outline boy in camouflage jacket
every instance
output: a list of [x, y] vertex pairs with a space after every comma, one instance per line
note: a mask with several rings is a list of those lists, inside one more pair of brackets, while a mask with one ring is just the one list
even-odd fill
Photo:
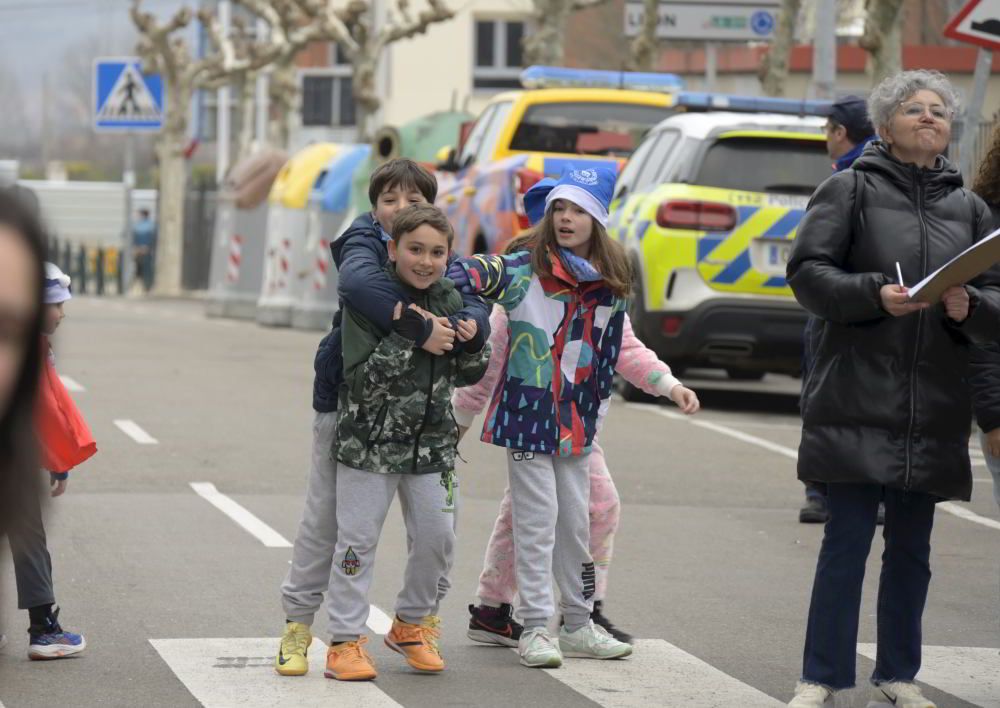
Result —
[[443, 278], [454, 234], [443, 212], [430, 205], [415, 205], [400, 212], [393, 225], [388, 273], [402, 285], [412, 302], [397, 304], [391, 333], [385, 337], [355, 309], [346, 307], [343, 317], [343, 355], [345, 379], [338, 404], [337, 495], [338, 538], [329, 595], [332, 641], [327, 664], [327, 676], [343, 680], [372, 679], [376, 673], [362, 636], [369, 612], [368, 594], [379, 535], [393, 497], [398, 489], [411, 543], [403, 588], [397, 599], [395, 621], [384, 643], [404, 656], [413, 669], [439, 672], [445, 667], [437, 647], [438, 628], [439, 580], [447, 577], [453, 561], [455, 496], [454, 463], [458, 432], [450, 407], [453, 389], [477, 382], [485, 372], [490, 354], [473, 320], [458, 320], [456, 337], [467, 345], [458, 356], [436, 356], [414, 346], [430, 317], [447, 317], [463, 309], [463, 299], [450, 280]]

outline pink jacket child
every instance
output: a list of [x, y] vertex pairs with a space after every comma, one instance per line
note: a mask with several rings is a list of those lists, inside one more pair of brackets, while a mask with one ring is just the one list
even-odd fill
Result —
[[[472, 615], [468, 635], [472, 640], [515, 647], [521, 627], [511, 619], [511, 608], [516, 589], [511, 502], [509, 489], [504, 496], [486, 552], [477, 595], [480, 607], [470, 606]], [[627, 634], [614, 628], [602, 614], [615, 533], [619, 524], [620, 498], [606, 465], [603, 451], [595, 438], [590, 461], [590, 551], [596, 568], [596, 584], [594, 598], [594, 621], [608, 629], [621, 641], [631, 641]], [[680, 398], [678, 402], [686, 413], [695, 413], [698, 405], [697, 398], [672, 374], [669, 366], [663, 362], [635, 336], [630, 321], [626, 314], [621, 349], [615, 371], [627, 381], [650, 395]], [[509, 343], [507, 312], [495, 306], [490, 320], [492, 353], [486, 374], [477, 384], [456, 390], [452, 400], [457, 423], [464, 429], [470, 427], [473, 420], [487, 405], [503, 368]]]

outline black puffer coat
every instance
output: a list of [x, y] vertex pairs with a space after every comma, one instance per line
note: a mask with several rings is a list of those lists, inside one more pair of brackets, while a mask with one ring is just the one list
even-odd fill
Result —
[[[948, 319], [940, 303], [919, 313], [894, 318], [881, 307], [880, 288], [895, 281], [895, 262], [899, 261], [905, 282], [912, 285], [990, 232], [991, 216], [983, 201], [963, 188], [960, 173], [942, 156], [932, 170], [901, 163], [880, 143], [872, 144], [851, 169], [834, 175], [818, 188], [801, 223], [787, 271], [789, 283], [799, 302], [821, 320], [813, 366], [804, 382], [802, 404], [803, 429], [798, 468], [800, 480], [878, 484], [925, 493], [948, 499], [969, 499], [972, 484], [968, 448], [972, 407], [967, 377], [970, 342], [1000, 339], [1000, 268], [991, 269], [968, 285], [972, 313], [961, 325]], [[853, 210], [857, 175], [863, 179], [859, 210]]]

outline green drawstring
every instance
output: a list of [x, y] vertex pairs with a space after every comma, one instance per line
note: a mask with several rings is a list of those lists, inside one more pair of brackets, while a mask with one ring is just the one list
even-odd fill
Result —
[[442, 473], [440, 482], [441, 486], [445, 488], [447, 492], [446, 499], [446, 504], [447, 508], [442, 511], [453, 511], [454, 501], [455, 476], [454, 471], [449, 470]]

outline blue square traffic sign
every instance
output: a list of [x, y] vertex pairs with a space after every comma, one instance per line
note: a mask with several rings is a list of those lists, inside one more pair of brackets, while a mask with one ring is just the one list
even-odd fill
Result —
[[103, 131], [156, 131], [162, 127], [164, 108], [164, 95], [161, 77], [156, 74], [142, 74], [141, 61], [134, 57], [96, 59], [94, 66], [94, 128]]

